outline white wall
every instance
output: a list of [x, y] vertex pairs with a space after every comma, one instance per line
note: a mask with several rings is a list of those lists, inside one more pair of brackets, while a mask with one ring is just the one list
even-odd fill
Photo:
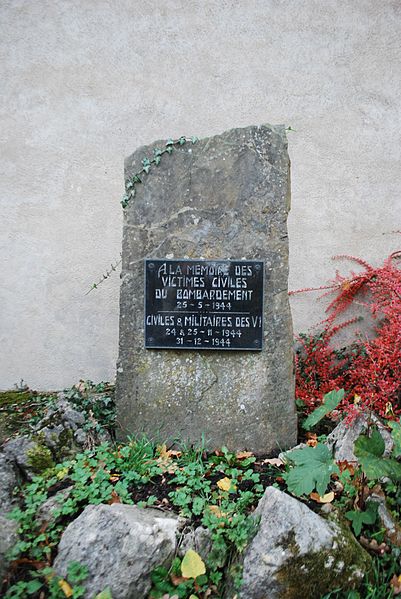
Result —
[[[34, 388], [60, 388], [84, 378], [113, 380], [118, 342], [119, 278], [115, 277], [87, 296], [85, 292], [119, 254], [122, 218], [119, 200], [123, 192], [123, 159], [141, 144], [180, 134], [206, 136], [234, 127], [268, 122], [289, 124], [297, 131], [289, 134], [292, 169], [292, 211], [289, 223], [291, 260], [290, 289], [324, 283], [335, 270], [330, 256], [340, 253], [356, 254], [377, 264], [401, 243], [394, 230], [400, 229], [401, 197], [400, 141], [401, 87], [401, 2], [395, 0], [47, 0], [3, 0], [0, 7], [0, 124], [1, 330], [0, 388], [10, 387], [22, 377]], [[292, 299], [295, 330], [304, 330], [322, 315], [312, 295]]]

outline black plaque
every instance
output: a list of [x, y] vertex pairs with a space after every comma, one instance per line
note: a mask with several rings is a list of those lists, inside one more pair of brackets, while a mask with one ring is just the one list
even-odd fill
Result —
[[263, 298], [264, 264], [260, 261], [182, 260], [145, 260], [145, 348], [225, 350], [261, 350], [263, 345]]

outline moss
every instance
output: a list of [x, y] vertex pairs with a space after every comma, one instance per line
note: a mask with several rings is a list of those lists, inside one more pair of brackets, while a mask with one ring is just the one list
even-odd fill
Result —
[[339, 588], [346, 590], [356, 588], [361, 584], [363, 577], [361, 573], [369, 572], [372, 567], [372, 562], [371, 558], [355, 539], [346, 524], [336, 518], [336, 523], [342, 532], [335, 538], [331, 549], [324, 549], [301, 557], [299, 547], [296, 542], [294, 533], [290, 538], [283, 539], [282, 547], [293, 556], [288, 560], [285, 566], [277, 573], [276, 577], [282, 588], [280, 599], [299, 599], [299, 597], [318, 597]]
[[0, 392], [0, 407], [3, 407], [19, 403], [25, 403], [31, 399], [31, 391], [26, 391], [10, 390], [6, 391]]
[[28, 450], [27, 455], [27, 462], [31, 470], [36, 474], [40, 474], [54, 467], [55, 465], [52, 455], [51, 451], [46, 447], [40, 444], [36, 444], [32, 449]]

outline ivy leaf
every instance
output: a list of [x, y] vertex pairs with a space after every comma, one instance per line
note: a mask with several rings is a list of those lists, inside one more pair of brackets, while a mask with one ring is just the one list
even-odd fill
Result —
[[323, 404], [316, 408], [306, 419], [303, 424], [303, 428], [310, 430], [314, 426], [324, 417], [332, 411], [337, 408], [337, 407], [344, 397], [344, 389], [339, 390], [334, 390], [326, 394], [323, 399]]
[[372, 524], [376, 521], [378, 505], [371, 501], [368, 503], [366, 511], [361, 511], [351, 510], [345, 513], [346, 518], [352, 522], [352, 527], [356, 536], [359, 536], [361, 533], [363, 524]]
[[401, 480], [401, 465], [396, 460], [382, 457], [385, 449], [385, 443], [379, 431], [375, 427], [370, 437], [364, 435], [360, 435], [354, 444], [354, 453], [361, 465], [363, 471], [368, 479], [375, 480], [387, 475], [390, 479], [397, 480]]
[[181, 572], [183, 577], [196, 579], [197, 577], [202, 575], [206, 573], [206, 568], [204, 563], [202, 559], [198, 553], [191, 549], [189, 549], [184, 556], [181, 565]]
[[401, 426], [400, 422], [390, 422], [388, 423], [392, 430], [391, 435], [392, 439], [394, 443], [393, 452], [394, 457], [398, 457], [401, 456]]
[[309, 495], [315, 488], [319, 496], [323, 496], [330, 481], [331, 474], [335, 473], [339, 474], [339, 469], [333, 460], [330, 450], [324, 445], [319, 444], [315, 447], [308, 446], [301, 449], [291, 451], [288, 457], [294, 465], [291, 469], [285, 476], [287, 484], [288, 490], [292, 493], [298, 496], [305, 495]]

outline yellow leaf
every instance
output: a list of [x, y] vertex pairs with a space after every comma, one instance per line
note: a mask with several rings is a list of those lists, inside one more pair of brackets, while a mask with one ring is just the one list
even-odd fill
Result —
[[215, 516], [219, 518], [227, 516], [226, 515], [226, 513], [222, 512], [218, 506], [216, 505], [208, 505], [209, 509]]
[[59, 586], [67, 598], [72, 597], [73, 593], [73, 589], [72, 588], [68, 583], [68, 582], [63, 579], [62, 579], [58, 581]]
[[162, 445], [157, 446], [156, 450], [160, 457], [163, 458], [169, 458], [166, 444], [162, 444]]
[[204, 563], [202, 559], [196, 551], [189, 549], [184, 556], [181, 565], [181, 572], [183, 577], [196, 579], [195, 578], [206, 573], [206, 568]]
[[232, 480], [227, 477], [225, 477], [217, 481], [217, 486], [223, 491], [225, 491], [236, 490], [236, 486], [232, 484]]
[[64, 478], [68, 473], [69, 469], [68, 467], [61, 469], [57, 474], [57, 478], [60, 480]]
[[327, 503], [331, 503], [334, 499], [335, 495], [334, 492], [330, 492], [322, 496], [315, 492], [311, 492], [313, 493], [310, 493], [310, 498], [317, 502], [322, 504]]
[[191, 594], [189, 598], [190, 599], [197, 599], [199, 598], [195, 595]]
[[361, 397], [359, 395], [355, 394], [354, 397], [353, 403], [356, 405], [360, 403], [361, 401]]

